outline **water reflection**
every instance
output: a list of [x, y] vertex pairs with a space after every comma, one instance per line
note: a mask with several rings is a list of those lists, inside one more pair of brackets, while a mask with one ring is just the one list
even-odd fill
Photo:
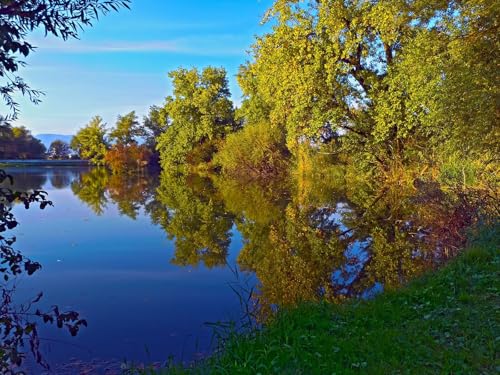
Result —
[[[47, 168], [36, 166], [26, 166], [22, 167], [3, 167], [2, 169], [12, 176], [14, 184], [9, 187], [17, 191], [27, 191], [40, 190], [49, 187], [59, 190], [67, 188], [73, 181], [83, 174], [88, 173], [91, 169], [84, 167], [69, 167]], [[46, 185], [50, 182], [49, 186]]]
[[[39, 334], [40, 324], [54, 324], [59, 328], [65, 328], [72, 336], [76, 336], [82, 326], [87, 326], [87, 322], [81, 318], [78, 312], [60, 310], [59, 306], [53, 305], [48, 309], [39, 308], [44, 293], [39, 291], [26, 301], [21, 302], [18, 298], [17, 292], [23, 278], [34, 275], [42, 268], [40, 263], [29, 258], [21, 251], [17, 249], [17, 238], [13, 233], [20, 224], [13, 212], [17, 205], [27, 209], [37, 206], [42, 210], [53, 205], [47, 198], [47, 192], [38, 190], [48, 181], [44, 173], [33, 173], [33, 170], [14, 170], [10, 175], [2, 169], [0, 173], [0, 262], [2, 266], [0, 270], [1, 277], [0, 316], [0, 372], [8, 374], [26, 373], [22, 370], [26, 365], [27, 352], [31, 354], [29, 360], [46, 369], [50, 368], [41, 351], [41, 338]], [[59, 179], [54, 175], [50, 176], [51, 181], [59, 182], [69, 180], [69, 176], [65, 174], [63, 179]], [[34, 178], [28, 178], [31, 173]]]
[[108, 202], [116, 203], [120, 213], [132, 219], [136, 219], [140, 209], [148, 205], [153, 198], [157, 179], [156, 177], [149, 174], [133, 175], [131, 176], [127, 175], [111, 174], [106, 168], [94, 168], [85, 173], [79, 174], [78, 178], [74, 179], [71, 185], [72, 192], [83, 202], [88, 205], [96, 215], [102, 215], [106, 209]]
[[160, 184], [156, 191], [156, 203], [151, 214], [154, 222], [160, 225], [165, 231], [169, 239], [175, 239], [175, 256], [172, 262], [181, 266], [203, 264], [209, 268], [225, 265], [231, 238], [230, 232], [234, 217], [226, 211], [222, 198], [209, 179], [197, 177], [185, 178], [173, 176], [164, 173], [160, 179]]
[[[459, 194], [444, 193], [436, 184], [417, 181], [414, 185], [389, 187], [357, 181], [345, 181], [342, 171], [331, 176], [304, 176], [262, 184], [196, 176], [180, 177], [169, 174], [129, 176], [112, 175], [105, 169], [76, 169], [56, 168], [14, 172], [16, 182], [27, 189], [52, 185], [52, 194], [59, 212], [46, 211], [53, 221], [65, 221], [63, 200], [76, 197], [97, 216], [88, 218], [88, 210], [69, 211], [75, 224], [67, 227], [68, 234], [50, 237], [51, 244], [61, 249], [56, 255], [67, 267], [67, 281], [74, 283], [75, 290], [86, 290], [74, 304], [77, 310], [86, 303], [87, 309], [102, 320], [89, 319], [90, 327], [97, 326], [97, 337], [108, 331], [113, 343], [123, 341], [115, 350], [120, 353], [137, 353], [137, 347], [131, 348], [130, 341], [148, 340], [150, 350], [160, 352], [156, 359], [165, 359], [169, 353], [162, 350], [167, 346], [162, 332], [182, 323], [192, 330], [191, 323], [176, 320], [188, 315], [207, 322], [207, 310], [218, 307], [204, 288], [210, 280], [225, 279], [216, 289], [228, 288], [224, 266], [237, 264], [244, 273], [256, 276], [250, 300], [258, 319], [265, 320], [276, 308], [313, 300], [340, 302], [352, 297], [366, 298], [385, 290], [394, 288], [453, 255], [464, 242], [464, 229], [471, 224], [474, 208]], [[54, 281], [47, 276], [47, 284], [59, 282], [59, 267], [48, 264], [49, 273], [53, 271]], [[128, 290], [134, 290], [134, 296], [145, 296], [139, 305], [132, 301]], [[99, 310], [104, 302], [113, 304], [109, 314]], [[129, 321], [145, 317], [137, 327], [129, 328]], [[134, 331], [121, 338], [122, 324]], [[199, 280], [188, 277], [191, 271], [205, 275]], [[151, 303], [155, 308], [145, 311], [141, 305]], [[57, 242], [71, 242], [71, 250]], [[90, 344], [102, 350], [93, 338]]]
[[121, 214], [135, 219], [141, 209], [149, 216], [152, 223], [161, 226], [169, 239], [176, 241], [172, 264], [183, 266], [203, 264], [209, 268], [225, 265], [233, 227], [243, 236], [243, 246], [237, 258], [238, 264], [243, 271], [256, 274], [259, 282], [252, 297], [259, 303], [261, 316], [266, 316], [274, 307], [292, 305], [301, 301], [325, 299], [338, 302], [352, 296], [366, 297], [382, 290], [395, 288], [451, 255], [463, 244], [464, 238], [460, 233], [470, 224], [470, 208], [455, 196], [447, 195], [435, 184], [418, 181], [412, 186], [383, 187], [363, 184], [347, 183], [338, 174], [335, 179], [302, 177], [292, 181], [284, 180], [262, 185], [215, 178], [173, 176], [165, 173], [159, 176], [145, 175], [132, 177], [109, 174], [106, 170], [96, 168], [82, 173], [72, 179], [71, 188], [74, 194], [98, 215], [102, 214], [110, 202], [116, 204]]

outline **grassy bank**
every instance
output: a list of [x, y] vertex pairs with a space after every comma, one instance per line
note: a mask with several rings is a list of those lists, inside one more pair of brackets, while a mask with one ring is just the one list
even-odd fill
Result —
[[461, 255], [439, 271], [425, 275], [401, 290], [384, 293], [372, 301], [356, 302], [342, 306], [322, 305], [305, 305], [290, 311], [281, 312], [277, 319], [263, 330], [246, 337], [237, 335], [229, 339], [222, 353], [188, 369], [176, 368], [166, 369], [162, 373], [209, 373], [234, 374], [239, 373], [258, 374], [280, 373], [289, 374], [354, 374], [358, 373], [377, 374], [452, 374], [493, 374], [499, 369], [500, 303], [499, 291], [500, 241], [500, 227], [483, 231]]

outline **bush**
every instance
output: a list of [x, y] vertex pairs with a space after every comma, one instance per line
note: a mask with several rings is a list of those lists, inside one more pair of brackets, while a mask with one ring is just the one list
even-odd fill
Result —
[[120, 144], [117, 144], [107, 151], [105, 157], [105, 162], [114, 173], [132, 173], [146, 167], [149, 163], [151, 154], [147, 147], [143, 145], [132, 144], [128, 146]]
[[226, 140], [221, 149], [215, 157], [214, 162], [222, 168], [223, 172], [230, 175], [242, 177], [267, 178], [285, 172], [288, 165], [289, 153], [286, 147], [284, 132], [278, 128], [266, 123], [259, 123], [245, 126], [242, 130], [227, 136]]
[[210, 163], [212, 160], [214, 155], [217, 151], [221, 140], [219, 138], [212, 140], [206, 140], [200, 144], [194, 146], [192, 150], [187, 153], [186, 158], [186, 162], [190, 165], [195, 167], [204, 164]]

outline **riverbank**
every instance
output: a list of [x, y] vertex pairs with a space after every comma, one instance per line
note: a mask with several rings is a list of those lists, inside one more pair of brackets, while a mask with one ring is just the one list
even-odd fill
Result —
[[0, 160], [0, 168], [7, 167], [28, 167], [32, 166], [45, 167], [52, 167], [69, 166], [73, 167], [80, 166], [90, 166], [89, 160], [50, 160], [44, 159], [22, 160], [13, 160]]
[[495, 373], [498, 363], [498, 341], [500, 322], [498, 311], [500, 300], [498, 293], [500, 286], [499, 270], [500, 262], [500, 230], [498, 226], [482, 231], [463, 253], [439, 271], [425, 275], [401, 290], [388, 291], [371, 301], [355, 302], [341, 306], [323, 304], [317, 305], [311, 304], [280, 313], [276, 320], [263, 330], [247, 336], [234, 336], [229, 339], [222, 353], [190, 368], [172, 367], [161, 372], [165, 374], [197, 373], [246, 374], [268, 374], [272, 373], [289, 374], [355, 374], [359, 373], [376, 374], [394, 374], [399, 373], [422, 374], [438, 373], [483, 374]]

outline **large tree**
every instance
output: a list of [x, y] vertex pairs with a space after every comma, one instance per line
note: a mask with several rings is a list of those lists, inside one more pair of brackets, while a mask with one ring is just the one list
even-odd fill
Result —
[[71, 152], [69, 144], [61, 140], [54, 140], [50, 145], [48, 150], [47, 153], [49, 158], [52, 159], [68, 159], [70, 155]]
[[245, 98], [240, 114], [250, 122], [262, 119], [267, 120], [271, 126], [285, 128], [289, 149], [296, 153], [301, 143], [318, 141], [325, 130], [341, 136], [342, 144], [358, 156], [386, 167], [389, 160], [412, 157], [419, 153], [424, 157], [430, 154], [427, 147], [452, 142], [459, 143], [467, 140], [470, 148], [478, 150], [486, 143], [490, 147], [498, 147], [498, 106], [495, 101], [498, 96], [497, 72], [499, 44], [497, 34], [498, 7], [494, 2], [485, 0], [446, 1], [370, 1], [358, 0], [346, 1], [332, 0], [316, 1], [276, 0], [264, 19], [272, 25], [271, 31], [258, 39], [253, 47], [253, 60], [241, 68], [239, 79]]
[[173, 79], [173, 96], [167, 97], [163, 112], [168, 113], [169, 119], [166, 130], [159, 138], [157, 148], [160, 153], [162, 165], [166, 168], [185, 163], [187, 155], [196, 148], [222, 137], [234, 127], [234, 114], [233, 105], [230, 99], [230, 93], [225, 69], [221, 68], [207, 67], [201, 73], [196, 69], [187, 70], [181, 68], [168, 74]]
[[107, 132], [106, 125], [100, 116], [95, 116], [85, 127], [81, 128], [73, 138], [71, 142], [71, 148], [76, 151], [80, 158], [88, 160], [96, 165], [103, 165], [106, 153], [109, 147], [109, 143], [107, 139]]
[[144, 136], [145, 132], [141, 126], [135, 113], [135, 110], [123, 116], [118, 116], [118, 118], [115, 127], [110, 132], [109, 137], [111, 141], [117, 144], [125, 146], [129, 146], [137, 143], [138, 138]]
[[13, 96], [17, 91], [27, 95], [32, 102], [38, 103], [41, 92], [30, 88], [18, 73], [19, 67], [26, 63], [19, 58], [27, 57], [36, 47], [27, 41], [29, 33], [39, 28], [47, 34], [63, 39], [76, 38], [83, 26], [91, 26], [93, 20], [97, 19], [100, 13], [105, 14], [112, 10], [116, 10], [121, 7], [128, 7], [130, 0], [1, 0], [0, 8], [0, 94], [3, 98], [4, 104], [10, 108], [10, 114], [0, 116], [0, 123], [15, 119], [18, 115], [19, 107]]
[[151, 164], [156, 166], [159, 165], [159, 159], [160, 157], [157, 148], [158, 139], [162, 133], [166, 130], [169, 124], [169, 118], [168, 114], [165, 109], [165, 108], [157, 106], [151, 106], [148, 115], [143, 117], [143, 127], [145, 134], [144, 138], [145, 144], [151, 154], [151, 158], [150, 160]]

